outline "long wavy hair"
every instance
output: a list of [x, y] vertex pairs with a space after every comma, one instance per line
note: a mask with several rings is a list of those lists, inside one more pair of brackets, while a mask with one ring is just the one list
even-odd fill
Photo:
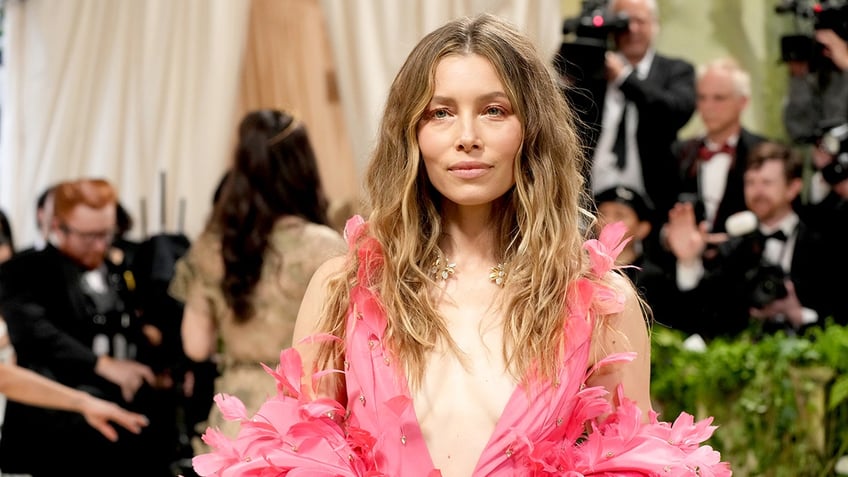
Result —
[[[432, 292], [434, 283], [428, 270], [437, 254], [437, 244], [443, 232], [439, 205], [442, 198], [429, 182], [420, 153], [417, 137], [418, 124], [433, 94], [435, 71], [441, 59], [453, 55], [480, 55], [490, 61], [504, 85], [507, 94], [522, 125], [523, 138], [514, 167], [515, 186], [496, 203], [496, 250], [502, 250], [504, 260], [510, 264], [506, 287], [503, 354], [510, 372], [518, 379], [526, 378], [531, 369], [549, 378], [554, 376], [562, 347], [567, 288], [586, 268], [582, 243], [591, 221], [583, 175], [584, 149], [576, 132], [574, 117], [553, 74], [529, 40], [508, 23], [489, 14], [453, 20], [424, 37], [413, 50], [395, 78], [389, 93], [376, 146], [366, 176], [366, 190], [369, 201], [368, 234], [379, 242], [383, 256], [382, 266], [370, 274], [372, 283], [363, 284], [377, 291], [388, 321], [386, 344], [403, 365], [413, 387], [419, 385], [424, 373], [426, 353], [441, 342], [459, 353], [436, 307]], [[349, 287], [356, 284], [357, 259], [354, 253], [344, 272], [329, 283], [329, 297], [321, 326], [321, 330], [342, 336], [349, 303]], [[336, 364], [343, 350], [339, 344], [324, 344], [318, 356], [322, 365]]]
[[283, 216], [298, 216], [308, 221], [324, 225], [328, 223], [326, 215], [327, 202], [323, 193], [316, 159], [304, 125], [290, 114], [276, 110], [261, 110], [248, 113], [240, 122], [233, 164], [224, 181], [206, 228], [220, 235], [224, 274], [221, 286], [226, 302], [233, 309], [235, 321], [245, 322], [253, 316], [252, 293], [260, 278], [265, 253], [268, 248], [270, 234], [276, 222]]

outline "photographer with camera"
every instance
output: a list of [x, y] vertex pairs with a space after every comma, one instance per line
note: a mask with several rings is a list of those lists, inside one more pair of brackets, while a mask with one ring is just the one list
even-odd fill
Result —
[[814, 324], [819, 324], [836, 312], [838, 286], [820, 272], [824, 263], [836, 265], [844, 263], [842, 251], [828, 246], [823, 236], [803, 222], [793, 207], [802, 187], [803, 161], [791, 148], [778, 142], [766, 141], [754, 147], [747, 159], [744, 175], [744, 195], [747, 208], [757, 218], [747, 232], [728, 225], [729, 239], [717, 248], [717, 256], [707, 265], [701, 258], [706, 242], [705, 234], [697, 227], [692, 204], [679, 203], [670, 211], [666, 235], [670, 247], [677, 259], [676, 280], [685, 297], [683, 302], [691, 305], [686, 311], [689, 318], [678, 326], [685, 332], [701, 334], [705, 339], [720, 336], [731, 337], [754, 325], [766, 332], [781, 330], [794, 333]]
[[[669, 149], [678, 132], [690, 119], [695, 107], [694, 68], [688, 61], [663, 56], [655, 51], [654, 41], [660, 29], [656, 0], [611, 0], [605, 9], [595, 9], [597, 2], [584, 1], [583, 15], [575, 22], [584, 27], [576, 30], [578, 42], [600, 44], [595, 49], [585, 48], [593, 54], [585, 54], [574, 45], [564, 44], [560, 54], [565, 77], [570, 86], [566, 91], [573, 103], [589, 103], [592, 107], [577, 108], [581, 121], [588, 126], [581, 134], [589, 147], [591, 193], [596, 194], [613, 187], [624, 185], [646, 196], [657, 210], [668, 210], [676, 196], [669, 186], [675, 179], [676, 169]], [[569, 75], [569, 62], [576, 70], [585, 74]], [[611, 36], [613, 49], [605, 49]], [[593, 108], [601, 112], [598, 119]]]
[[[848, 239], [848, 123], [844, 123], [829, 130], [824, 136], [819, 147], [812, 150], [813, 162], [817, 170], [810, 180], [809, 199], [800, 212], [805, 222], [820, 232], [831, 245], [833, 249], [842, 250]], [[835, 319], [839, 324], [848, 324], [848, 304], [837, 308]], [[842, 254], [845, 260], [844, 267], [848, 269], [848, 254]]]
[[[812, 162], [815, 172], [809, 181], [808, 200], [801, 212], [804, 219], [812, 227], [820, 231], [835, 248], [841, 248], [848, 238], [848, 112], [843, 114], [820, 120], [816, 127], [817, 145], [812, 150]], [[848, 25], [848, 5], [837, 7], [832, 6], [818, 13], [817, 26], [814, 37], [821, 49], [819, 54], [837, 69], [846, 91], [843, 95], [822, 100], [837, 108], [848, 108]], [[848, 305], [836, 309], [836, 321], [844, 324], [848, 322]]]
[[[840, 121], [832, 121], [825, 130], [817, 147], [813, 150], [812, 159], [816, 171], [810, 183], [810, 195], [811, 211], [825, 213], [830, 210], [841, 213], [841, 220], [822, 220], [823, 224], [830, 222], [834, 225], [843, 225], [835, 229], [843, 239], [848, 231], [848, 206], [846, 202], [848, 198], [848, 117]], [[843, 75], [848, 75], [848, 42], [833, 30], [822, 29], [816, 31], [815, 38], [823, 46], [822, 55], [831, 60], [836, 67], [840, 69]]]
[[783, 121], [787, 134], [796, 144], [818, 143], [826, 126], [843, 123], [848, 119], [848, 75], [844, 72], [848, 64], [848, 50], [844, 41], [848, 36], [848, 10], [843, 1], [826, 1], [819, 3], [801, 0], [785, 0], [774, 9], [780, 14], [792, 13], [799, 30], [808, 30], [803, 26], [812, 21], [811, 34], [784, 35], [781, 39], [781, 58], [786, 65], [790, 74], [787, 93], [783, 108]]
[[813, 165], [816, 170], [810, 183], [809, 203], [814, 204], [826, 202], [830, 199], [841, 200], [848, 199], [848, 122], [844, 122], [828, 129], [822, 136], [817, 147], [813, 149], [812, 156]]

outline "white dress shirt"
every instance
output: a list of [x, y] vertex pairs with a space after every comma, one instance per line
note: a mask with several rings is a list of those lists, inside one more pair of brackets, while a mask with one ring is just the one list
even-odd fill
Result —
[[[708, 230], [713, 230], [714, 222], [718, 208], [725, 193], [728, 173], [733, 161], [732, 157], [726, 152], [717, 152], [713, 157], [706, 161], [699, 161], [698, 185], [705, 210], [705, 219], [708, 225]], [[712, 151], [718, 151], [724, 146], [705, 139], [705, 146]], [[735, 148], [739, 138], [736, 134], [728, 139], [727, 144]]]

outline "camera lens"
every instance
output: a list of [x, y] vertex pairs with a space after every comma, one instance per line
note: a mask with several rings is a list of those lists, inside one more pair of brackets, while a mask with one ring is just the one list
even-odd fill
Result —
[[842, 152], [835, 157], [831, 163], [821, 169], [822, 176], [829, 184], [834, 185], [848, 179], [848, 152]]

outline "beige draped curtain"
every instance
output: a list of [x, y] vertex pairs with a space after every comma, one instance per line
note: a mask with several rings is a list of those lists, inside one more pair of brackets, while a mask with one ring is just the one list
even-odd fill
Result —
[[[249, 2], [223, 0], [6, 0], [3, 34], [3, 83], [0, 95], [0, 207], [11, 217], [18, 247], [26, 247], [37, 236], [34, 221], [36, 196], [52, 182], [91, 175], [108, 179], [117, 186], [122, 201], [136, 221], [135, 235], [178, 230], [182, 216], [184, 230], [195, 233], [202, 225], [213, 191], [227, 160], [238, 95], [240, 65], [247, 28]], [[180, 202], [187, 206], [181, 214]]]

